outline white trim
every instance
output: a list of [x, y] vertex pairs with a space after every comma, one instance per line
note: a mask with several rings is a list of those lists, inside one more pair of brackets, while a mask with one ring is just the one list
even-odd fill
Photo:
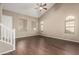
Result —
[[13, 51], [15, 50], [11, 50], [4, 52], [0, 53], [0, 55], [2, 55]]
[[[13, 49], [8, 51], [2, 52], [1, 51], [0, 55], [5, 54], [11, 52], [15, 50], [15, 47], [13, 47]], [[0, 40], [1, 42], [6, 43], [12, 46], [11, 44], [5, 41]]]
[[10, 43], [3, 40], [0, 40], [1, 42], [6, 43], [12, 46]]
[[[76, 43], [79, 43], [79, 41], [70, 40], [70, 39], [64, 39], [64, 40], [66, 40], [66, 41], [76, 42]], [[63, 40], [63, 38], [61, 40]], [[60, 38], [59, 38], [60, 39]]]
[[79, 43], [79, 41], [76, 41], [68, 39], [56, 37], [51, 36], [53, 37], [45, 35], [44, 35], [41, 36], [44, 36], [52, 38], [57, 38], [61, 40], [69, 41]]
[[15, 41], [13, 46], [11, 43], [10, 43], [3, 40], [0, 40], [0, 42], [7, 44], [8, 44], [13, 47], [14, 51], [15, 49]]
[[64, 39], [65, 41], [69, 41], [79, 43], [79, 41], [76, 41], [68, 39], [62, 38], [58, 38], [58, 39], [63, 40]]
[[27, 37], [36, 36], [40, 34], [34, 34], [36, 35], [31, 35], [23, 36], [15, 37], [18, 38], [22, 38]]

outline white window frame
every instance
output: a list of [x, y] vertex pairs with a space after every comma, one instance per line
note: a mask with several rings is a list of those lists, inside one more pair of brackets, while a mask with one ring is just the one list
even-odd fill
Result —
[[40, 30], [43, 31], [44, 29], [44, 21], [40, 21]]
[[75, 17], [73, 16], [67, 16], [65, 22], [65, 33], [72, 34], [76, 33], [75, 32]]

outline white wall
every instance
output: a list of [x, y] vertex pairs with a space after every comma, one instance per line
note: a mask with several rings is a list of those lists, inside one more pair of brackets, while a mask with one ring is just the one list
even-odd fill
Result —
[[[17, 38], [21, 37], [25, 37], [30, 36], [38, 35], [38, 33], [39, 33], [41, 32], [35, 31], [33, 31], [31, 23], [33, 20], [37, 22], [38, 24], [39, 21], [37, 20], [43, 20], [44, 22], [44, 31], [40, 33], [42, 34], [40, 35], [42, 35], [54, 38], [59, 38], [60, 39], [72, 41], [79, 42], [79, 4], [56, 4], [55, 6], [46, 13], [39, 19], [32, 17], [23, 15], [8, 11], [4, 10], [3, 13], [3, 14], [13, 16], [13, 23], [14, 27], [16, 30], [16, 36]], [[70, 16], [68, 15], [74, 15], [76, 18], [76, 30], [75, 34], [68, 34], [64, 33], [65, 31], [65, 20], [66, 16]], [[20, 27], [19, 21], [21, 21], [18, 19], [22, 19], [20, 18], [26, 19], [28, 24], [27, 25], [27, 31], [20, 31], [19, 32], [18, 27]]]
[[[6, 15], [12, 16], [13, 18], [13, 28], [15, 28], [16, 32], [16, 38], [24, 37], [37, 35], [38, 34], [38, 30], [36, 31], [35, 32], [32, 28], [32, 21], [34, 21], [38, 23], [38, 19], [33, 17], [28, 16], [19, 14], [17, 13], [5, 10], [3, 10], [3, 14]], [[25, 19], [27, 22], [26, 26], [27, 25], [26, 29], [27, 27], [27, 30], [23, 30], [24, 28], [21, 30], [20, 31], [21, 23], [20, 25], [21, 19]]]
[[[0, 2], [0, 22], [1, 22], [2, 10], [2, 6]], [[1, 32], [1, 28], [0, 31]], [[1, 33], [0, 34], [1, 37]]]
[[0, 22], [1, 20], [2, 10], [2, 6], [0, 2]]
[[[41, 22], [43, 19], [44, 23], [44, 30], [45, 31], [41, 32], [41, 36], [42, 35], [54, 38], [59, 38], [60, 39], [72, 41], [79, 42], [79, 4], [55, 4], [53, 8], [51, 9], [40, 18]], [[64, 33], [65, 31], [65, 20], [66, 16], [70, 16], [68, 15], [72, 15], [76, 17], [75, 21], [76, 19], [76, 27], [75, 34], [68, 34]]]

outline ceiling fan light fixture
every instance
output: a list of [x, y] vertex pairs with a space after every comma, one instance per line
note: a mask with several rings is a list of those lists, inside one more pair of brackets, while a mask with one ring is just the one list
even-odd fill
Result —
[[40, 7], [38, 8], [41, 10], [44, 8]]
[[40, 11], [45, 10], [47, 10], [47, 6], [46, 8], [47, 4], [45, 3], [46, 4], [40, 3], [35, 5], [39, 6], [38, 7], [34, 9], [39, 9]]

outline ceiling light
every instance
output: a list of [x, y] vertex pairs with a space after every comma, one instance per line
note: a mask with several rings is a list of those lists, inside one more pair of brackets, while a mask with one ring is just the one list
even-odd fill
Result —
[[42, 4], [44, 3], [40, 3], [35, 5], [39, 6], [34, 9], [39, 9], [40, 11], [45, 10], [47, 10], [47, 4], [46, 3]]
[[39, 9], [42, 10], [44, 8], [40, 7]]

